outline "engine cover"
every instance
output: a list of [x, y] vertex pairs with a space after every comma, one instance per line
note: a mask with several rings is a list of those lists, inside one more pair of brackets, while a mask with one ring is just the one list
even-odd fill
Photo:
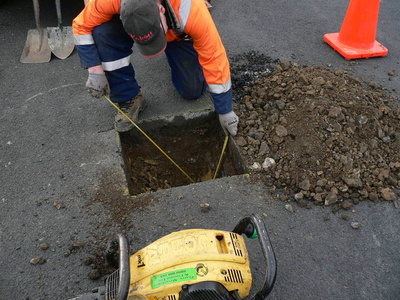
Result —
[[[142, 300], [146, 299], [155, 300], [180, 300], [180, 294], [186, 288], [192, 285], [196, 287], [199, 282], [211, 282], [218, 283], [229, 292], [233, 291], [243, 299], [248, 296], [252, 282], [248, 253], [242, 236], [232, 232], [216, 230], [192, 229], [172, 233], [154, 242], [136, 253], [130, 257], [130, 282], [128, 299]], [[185, 293], [181, 295], [184, 299], [192, 299], [190, 293]], [[209, 293], [215, 293], [216, 289], [211, 288]], [[225, 295], [214, 299], [224, 299]]]

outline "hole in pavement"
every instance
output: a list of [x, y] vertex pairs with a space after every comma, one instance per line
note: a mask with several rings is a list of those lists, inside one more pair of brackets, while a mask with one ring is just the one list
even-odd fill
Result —
[[[223, 147], [225, 135], [214, 112], [203, 112], [195, 114], [193, 113], [189, 116], [176, 116], [166, 119], [160, 119], [138, 123], [138, 125], [145, 133], [185, 171], [187, 175], [197, 183], [212, 179], [218, 164]], [[187, 185], [192, 183], [167, 157], [136, 128], [128, 132], [119, 134], [124, 165], [129, 191], [131, 195], [153, 192], [158, 190]], [[230, 138], [224, 153], [222, 161], [216, 178], [238, 175], [246, 173], [246, 166], [234, 141]]]

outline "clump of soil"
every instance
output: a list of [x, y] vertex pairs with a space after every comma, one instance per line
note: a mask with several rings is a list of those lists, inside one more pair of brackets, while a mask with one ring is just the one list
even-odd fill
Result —
[[255, 177], [260, 178], [267, 184], [275, 187], [284, 192], [283, 201], [293, 196], [300, 206], [309, 206], [310, 202], [319, 205], [331, 205], [334, 211], [341, 208], [347, 209], [365, 199], [376, 200], [396, 200], [396, 191], [400, 186], [400, 109], [392, 106], [395, 96], [389, 96], [384, 89], [373, 82], [367, 84], [358, 79], [352, 78], [343, 71], [332, 71], [321, 66], [302, 66], [287, 61], [277, 65], [273, 74], [263, 73], [248, 85], [242, 87], [244, 94], [235, 110], [240, 118], [239, 131], [235, 139], [247, 164], [252, 170]]

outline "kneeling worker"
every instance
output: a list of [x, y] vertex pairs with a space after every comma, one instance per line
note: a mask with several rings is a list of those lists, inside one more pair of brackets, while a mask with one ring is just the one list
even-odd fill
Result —
[[[226, 134], [236, 135], [239, 119], [233, 111], [232, 92], [229, 63], [224, 46], [204, 0], [91, 0], [73, 22], [73, 29], [75, 41], [82, 65], [90, 73], [85, 86], [93, 96], [98, 98], [109, 93], [110, 100], [118, 104], [122, 111], [135, 122], [143, 102], [143, 97], [135, 77], [135, 72], [130, 60], [134, 41], [142, 55], [147, 58], [153, 58], [165, 52], [171, 70], [173, 84], [181, 96], [186, 99], [199, 99], [208, 87], [214, 103], [215, 110], [219, 115], [220, 123]], [[134, 126], [119, 112], [115, 119], [115, 129], [119, 132], [129, 131]]]

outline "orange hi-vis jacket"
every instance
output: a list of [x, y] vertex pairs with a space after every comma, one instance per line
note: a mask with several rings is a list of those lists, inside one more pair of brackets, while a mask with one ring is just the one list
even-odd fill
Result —
[[[178, 29], [169, 29], [166, 36], [168, 42], [180, 39], [183, 34], [187, 34], [192, 38], [194, 47], [198, 54], [200, 66], [202, 66], [205, 79], [209, 87], [210, 92], [216, 94], [224, 94], [231, 90], [230, 68], [226, 52], [216, 27], [210, 14], [203, 0], [169, 0], [178, 21]], [[76, 45], [79, 51], [81, 58], [86, 60], [85, 65], [90, 66], [98, 65], [98, 58], [94, 58], [93, 65], [90, 61], [90, 55], [81, 55], [85, 47], [95, 46], [92, 34], [94, 27], [98, 26], [110, 20], [116, 15], [120, 14], [121, 0], [91, 0], [77, 17], [73, 21], [73, 31]]]

